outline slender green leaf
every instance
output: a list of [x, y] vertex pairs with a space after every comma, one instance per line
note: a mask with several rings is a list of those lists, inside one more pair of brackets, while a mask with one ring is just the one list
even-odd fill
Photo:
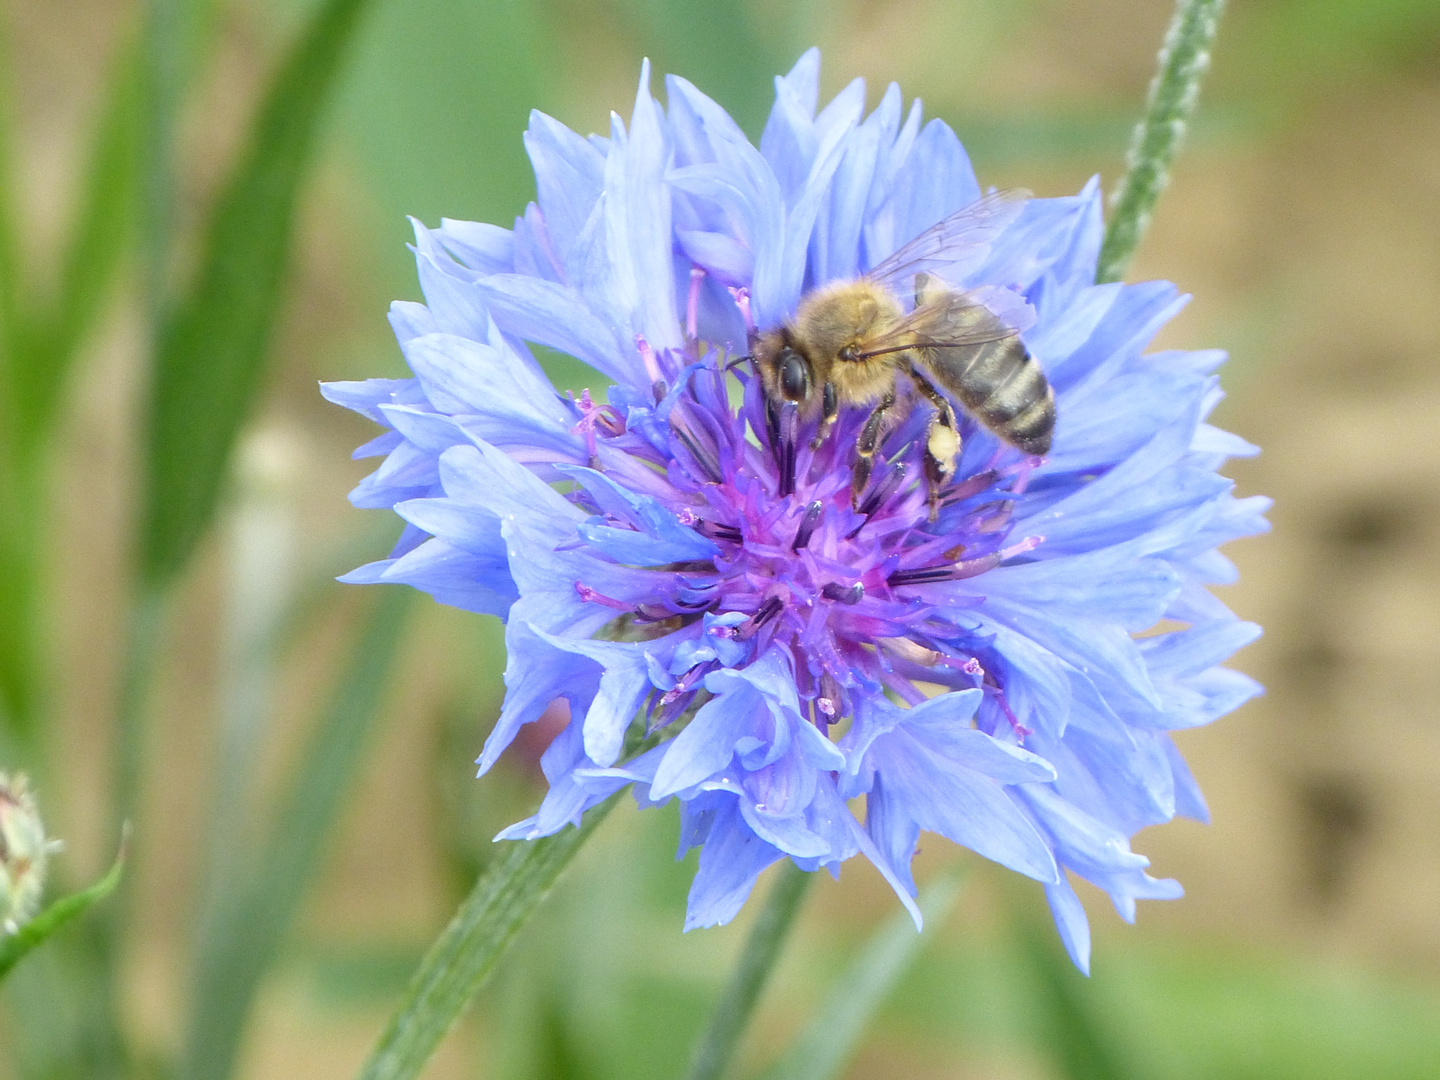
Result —
[[529, 842], [513, 842], [480, 878], [447, 927], [432, 946], [359, 1075], [362, 1080], [411, 1080], [419, 1074], [436, 1048], [485, 981], [516, 932], [536, 909], [571, 859], [620, 798], [620, 792], [585, 813], [581, 826]]
[[73, 216], [71, 243], [66, 254], [58, 298], [41, 306], [32, 287], [6, 317], [9, 327], [0, 398], [0, 505], [0, 607], [7, 615], [0, 623], [0, 711], [35, 767], [43, 767], [33, 743], [40, 725], [41, 685], [48, 633], [39, 582], [50, 547], [46, 540], [46, 506], [50, 492], [42, 448], [74, 356], [100, 312], [127, 242], [134, 193], [136, 116], [135, 57], [131, 49], [120, 61], [92, 149], [85, 194]]
[[1113, 214], [1102, 245], [1096, 277], [1098, 282], [1119, 281], [1147, 228], [1156, 202], [1168, 181], [1169, 167], [1181, 143], [1189, 119], [1197, 104], [1200, 84], [1210, 62], [1210, 50], [1225, 0], [1177, 0], [1176, 10], [1158, 58], [1159, 69], [1150, 87], [1145, 112], [1134, 132], [1127, 157], [1127, 171], [1116, 194]]
[[[0, 21], [0, 407], [6, 406], [9, 366], [13, 359], [19, 287], [19, 262], [14, 231], [14, 209], [12, 189], [12, 125], [11, 104], [15, 97], [9, 74], [14, 70], [8, 33], [8, 20]], [[4, 452], [7, 432], [0, 427], [0, 455]], [[0, 411], [0, 423], [10, 422], [11, 418]]]
[[687, 1076], [691, 1080], [720, 1080], [731, 1062], [748, 1025], [751, 1015], [796, 917], [813, 875], [800, 869], [789, 858], [782, 860], [769, 894], [744, 946], [740, 958], [701, 1038]]
[[53, 420], [67, 375], [77, 352], [99, 317], [129, 241], [133, 222], [137, 184], [140, 92], [137, 51], [131, 46], [118, 60], [91, 145], [82, 194], [71, 216], [70, 239], [63, 257], [58, 295], [26, 319], [14, 359], [13, 374], [17, 442], [25, 456], [33, 456]]
[[1031, 976], [1032, 998], [1031, 1007], [1041, 1034], [1043, 1047], [1062, 1080], [1125, 1080], [1130, 1074], [1120, 1049], [1095, 1012], [1095, 985], [1073, 966], [1049, 920], [1030, 904], [1016, 904], [1016, 935]]
[[312, 158], [325, 104], [331, 95], [343, 57], [369, 0], [326, 0], [280, 67], [261, 107], [247, 151], [212, 212], [199, 279], [164, 327], [159, 342], [150, 400], [141, 570], [148, 583], [163, 584], [180, 570], [211, 519], [233, 445], [258, 389], [287, 267], [291, 233], [301, 181]]
[[409, 589], [388, 588], [375, 601], [332, 702], [296, 770], [278, 812], [268, 844], [259, 855], [246, 883], [235, 891], [232, 902], [219, 904], [201, 930], [192, 977], [192, 1012], [179, 1074], [180, 1080], [223, 1080], [231, 1074], [254, 997], [263, 975], [279, 951], [308, 887], [323, 864], [323, 849], [358, 766], [394, 664], [410, 596]]
[[0, 727], [14, 744], [23, 742], [31, 723], [34, 696], [33, 677], [33, 637], [29, 632], [34, 611], [33, 598], [34, 574], [28, 571], [34, 548], [32, 523], [28, 519], [25, 484], [21, 465], [23, 458], [18, 432], [15, 371], [19, 346], [19, 265], [13, 228], [11, 103], [14, 97], [9, 76], [12, 69], [6, 21], [0, 19], [0, 611], [6, 614], [0, 621]]
[[[34, 519], [43, 495], [39, 476], [0, 446], [0, 613], [0, 724], [30, 771], [43, 771], [43, 765], [35, 755], [41, 694], [42, 650], [41, 563], [44, 553], [42, 524]], [[0, 444], [8, 440], [0, 432]]]
[[123, 874], [126, 857], [126, 844], [123, 838], [120, 850], [109, 871], [98, 881], [89, 887], [55, 901], [12, 934], [0, 937], [0, 981], [28, 953], [43, 943], [97, 902], [111, 894], [118, 885]]
[[[841, 1076], [862, 1042], [867, 1028], [897, 982], [909, 968], [925, 938], [917, 932], [909, 914], [900, 909], [875, 934], [780, 1061], [764, 1074], [764, 1080], [829, 1080]], [[961, 874], [954, 872], [939, 876], [921, 895], [918, 902], [928, 928], [941, 925], [960, 895]]]

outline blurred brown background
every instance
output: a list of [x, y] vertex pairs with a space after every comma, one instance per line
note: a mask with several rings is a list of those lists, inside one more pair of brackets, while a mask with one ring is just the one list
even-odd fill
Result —
[[[1135, 846], [1188, 888], [1184, 901], [1142, 904], [1139, 926], [1127, 929], [1094, 893], [1095, 998], [1148, 1076], [1440, 1076], [1440, 1041], [1422, 1030], [1440, 1014], [1440, 337], [1440, 5], [1406, 0], [1238, 0], [1226, 14], [1201, 112], [1129, 278], [1168, 277], [1196, 296], [1161, 344], [1231, 350], [1219, 422], [1265, 448], [1261, 458], [1231, 465], [1241, 493], [1274, 496], [1274, 533], [1229, 548], [1243, 575], [1224, 600], [1267, 632], [1236, 664], [1268, 685], [1268, 696], [1181, 741], [1213, 809], [1213, 826], [1182, 822], [1139, 836]], [[315, 381], [401, 373], [383, 316], [389, 299], [416, 296], [403, 213], [508, 221], [531, 193], [519, 137], [532, 104], [587, 132], [628, 111], [641, 55], [691, 78], [757, 130], [770, 89], [754, 70], [782, 71], [807, 43], [822, 46], [827, 93], [863, 74], [875, 99], [892, 78], [958, 129], [984, 183], [1022, 184], [1045, 196], [1074, 192], [1096, 171], [1113, 187], [1171, 6], [1156, 0], [898, 0], [744, 5], [741, 11], [770, 53], [734, 60], [721, 28], [657, 2], [391, 0], [373, 10], [307, 198], [277, 364], [241, 456], [226, 517], [191, 574], [171, 635], [149, 747], [148, 839], [138, 874], [142, 927], [129, 946], [128, 1010], [152, 1044], [172, 1043], [183, 1008], [185, 956], [205, 858], [199, 839], [217, 777], [221, 715], [251, 688], [275, 706], [265, 723], [262, 803], [327, 688], [355, 599], [327, 579], [382, 551], [397, 530], [385, 514], [349, 509], [343, 495], [369, 467], [347, 456], [371, 431], [317, 396]], [[247, 1078], [352, 1076], [419, 951], [448, 916], [495, 828], [529, 812], [539, 789], [521, 764], [476, 784], [470, 764], [499, 705], [499, 629], [422, 599], [380, 733], [287, 963], [267, 984], [241, 1070]], [[672, 865], [673, 810], [640, 819], [626, 808], [605, 828], [427, 1077], [652, 1075], [622, 1061], [647, 1036], [665, 1044], [653, 1076], [673, 1075], [694, 1025], [745, 925], [680, 936], [688, 864]], [[57, 736], [67, 750], [63, 790], [42, 791], [50, 824], [83, 877], [110, 856], [101, 796], [118, 659], [112, 646], [130, 509], [137, 354], [133, 291], [120, 297], [75, 375], [55, 467], [54, 628], [62, 665]], [[1027, 1001], [1005, 969], [1010, 911], [1030, 898], [977, 864], [963, 899], [905, 994], [883, 1018], [851, 1076], [1046, 1077], [1048, 1066], [1019, 1039]], [[108, 62], [134, 12], [112, 0], [10, 0], [7, 11], [23, 245], [38, 265], [50, 258]], [[255, 91], [306, 4], [236, 0], [216, 7], [203, 46], [205, 69], [180, 132], [185, 173], [173, 212], [181, 237], [203, 210], [248, 118]], [[758, 1064], [802, 1021], [815, 990], [893, 904], [876, 875], [858, 865], [819, 889], [767, 1005], [752, 1059]], [[558, 1023], [581, 1065], [547, 1064], [519, 1033]], [[301, 614], [281, 647], [257, 661], [243, 646], [301, 600]], [[934, 841], [925, 855], [933, 869], [953, 857]], [[550, 954], [567, 958], [561, 977], [542, 974]]]

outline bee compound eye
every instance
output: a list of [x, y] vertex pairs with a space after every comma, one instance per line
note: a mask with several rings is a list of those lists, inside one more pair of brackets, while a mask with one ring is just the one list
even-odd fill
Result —
[[801, 401], [808, 397], [810, 386], [810, 378], [808, 366], [803, 358], [794, 350], [787, 348], [779, 353], [778, 361], [781, 390], [786, 399], [793, 401]]

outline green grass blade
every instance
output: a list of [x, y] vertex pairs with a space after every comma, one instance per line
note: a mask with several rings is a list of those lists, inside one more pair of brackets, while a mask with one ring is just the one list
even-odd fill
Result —
[[89, 887], [55, 901], [14, 933], [0, 937], [0, 981], [28, 953], [43, 943], [93, 905], [111, 894], [118, 885], [123, 874], [126, 857], [126, 841], [122, 838], [121, 848], [109, 871], [98, 881]]
[[96, 324], [132, 235], [137, 187], [140, 88], [137, 53], [130, 47], [118, 61], [91, 146], [82, 194], [72, 214], [71, 237], [63, 257], [59, 292], [54, 302], [31, 314], [19, 341], [13, 369], [17, 444], [31, 457], [53, 421], [67, 375], [79, 348]]
[[1200, 84], [1209, 66], [1211, 48], [1224, 0], [1179, 0], [1158, 59], [1159, 69], [1150, 87], [1145, 112], [1133, 135], [1127, 158], [1127, 171], [1115, 197], [1113, 214], [1100, 252], [1096, 281], [1101, 282], [1119, 281], [1145, 232], [1159, 196], [1168, 182], [1169, 167], [1185, 135], [1186, 125], [1197, 104]]
[[147, 583], [164, 584], [180, 570], [211, 519], [234, 442], [259, 387], [286, 269], [297, 198], [343, 58], [369, 0], [326, 0], [289, 53], [270, 86], [254, 127], [247, 151], [211, 214], [199, 278], [164, 327], [158, 344], [150, 398], [141, 571]]
[[1131, 1074], [1122, 1050], [1095, 1012], [1096, 984], [1074, 968], [1049, 920], [1032, 906], [1022, 906], [1015, 920], [1019, 948], [1028, 965], [1033, 996], [1031, 1005], [1045, 1052], [1055, 1068], [1055, 1075], [1066, 1080], [1128, 1080]]
[[299, 764], [277, 814], [270, 839], [231, 903], [218, 906], [201, 932], [192, 975], [192, 1012], [178, 1077], [182, 1080], [223, 1080], [231, 1074], [254, 997], [264, 973], [280, 949], [309, 886], [323, 864], [323, 848], [360, 761], [394, 664], [411, 594], [407, 588], [385, 588], [375, 600], [334, 699]]
[[[35, 516], [45, 489], [35, 470], [26, 469], [0, 446], [0, 613], [0, 726], [17, 757], [9, 759], [33, 772], [45, 772], [38, 754], [39, 713], [42, 696], [42, 630], [41, 562], [45, 551]], [[0, 432], [0, 444], [7, 440]]]
[[425, 957], [403, 999], [359, 1074], [362, 1080], [412, 1080], [417, 1077], [436, 1048], [485, 981], [517, 931], [538, 906], [572, 858], [624, 793], [618, 793], [585, 813], [581, 826], [530, 842], [508, 842], [504, 853], [491, 864]]
[[[909, 914], [900, 909], [879, 929], [833, 989], [827, 999], [781, 1060], [763, 1074], [763, 1080], [832, 1080], [841, 1076], [863, 1041], [866, 1030], [896, 984], [907, 971], [926, 938], [917, 932]], [[961, 893], [961, 873], [953, 872], [941, 876], [924, 890], [918, 901], [927, 926], [933, 930], [944, 922]]]
[[[14, 231], [13, 170], [12, 104], [16, 98], [10, 74], [15, 68], [10, 52], [8, 20], [0, 21], [0, 425], [11, 420], [3, 411], [7, 403], [10, 375], [10, 366], [13, 361], [19, 287], [19, 264]], [[7, 434], [0, 426], [0, 455], [3, 455]]]
[[689, 1080], [719, 1080], [725, 1073], [743, 1037], [750, 1018], [791, 928], [814, 874], [799, 868], [787, 857], [781, 863], [765, 903], [745, 943], [735, 968], [701, 1038], [687, 1076]]

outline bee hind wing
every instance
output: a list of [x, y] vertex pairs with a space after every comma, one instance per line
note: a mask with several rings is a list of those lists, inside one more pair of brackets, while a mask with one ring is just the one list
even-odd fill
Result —
[[908, 294], [910, 283], [917, 274], [928, 273], [955, 284], [982, 264], [989, 253], [989, 245], [1019, 215], [1031, 193], [1022, 189], [1001, 189], [986, 195], [946, 217], [921, 233], [874, 267], [867, 276], [891, 288], [900, 295]]

